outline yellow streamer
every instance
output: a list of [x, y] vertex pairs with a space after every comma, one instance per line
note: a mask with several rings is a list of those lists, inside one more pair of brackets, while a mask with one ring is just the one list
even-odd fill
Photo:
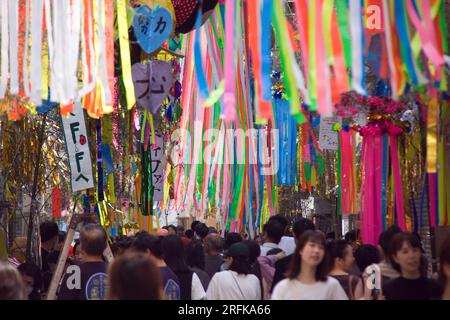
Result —
[[114, 204], [116, 200], [115, 196], [114, 181], [114, 176], [113, 174], [109, 174], [107, 177], [108, 185], [108, 199], [111, 204]]
[[437, 153], [438, 149], [437, 144], [437, 130], [438, 112], [439, 104], [438, 99], [435, 92], [434, 94], [435, 96], [431, 98], [430, 103], [428, 107], [427, 128], [427, 173], [437, 173]]
[[[325, 35], [329, 32], [337, 32], [337, 30], [331, 30], [332, 13], [333, 13], [334, 0], [324, 0], [323, 5], [323, 21], [324, 35]], [[333, 59], [332, 40], [331, 36], [324, 36], [325, 45], [328, 63], [329, 65], [333, 65], [334, 63]]]
[[135, 95], [134, 87], [132, 79], [131, 68], [131, 62], [129, 46], [128, 29], [127, 17], [126, 0], [117, 0], [117, 11], [118, 29], [119, 35], [120, 51], [122, 71], [123, 81], [125, 88], [126, 93], [127, 109], [129, 110], [133, 108], [136, 102]]

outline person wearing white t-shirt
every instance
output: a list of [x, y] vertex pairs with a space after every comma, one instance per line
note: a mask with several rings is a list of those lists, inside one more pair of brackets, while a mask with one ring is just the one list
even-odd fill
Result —
[[250, 253], [248, 247], [244, 244], [240, 242], [232, 245], [226, 253], [225, 252], [226, 260], [227, 270], [215, 273], [209, 284], [206, 294], [206, 300], [261, 300], [261, 290], [258, 278], [254, 274], [249, 274], [250, 270], [250, 266], [249, 257]]
[[300, 237], [298, 245], [294, 254], [290, 270], [288, 272], [288, 277], [277, 284], [274, 289], [271, 298], [273, 300], [348, 300], [348, 297], [337, 280], [331, 277], [327, 277], [327, 266], [324, 258], [325, 254], [325, 238], [321, 232], [312, 230], [306, 232]]
[[284, 233], [284, 227], [282, 224], [275, 220], [269, 220], [264, 226], [265, 242], [260, 246], [261, 252], [261, 256], [266, 256], [268, 251], [273, 250], [271, 249], [279, 248], [279, 243]]
[[289, 229], [289, 222], [287, 218], [281, 214], [277, 214], [271, 217], [270, 217], [268, 222], [271, 221], [276, 221], [282, 225], [284, 232], [284, 234], [278, 244], [278, 248], [279, 248], [285, 252], [286, 256], [293, 254], [295, 250], [296, 246], [294, 237], [288, 235], [290, 234]]

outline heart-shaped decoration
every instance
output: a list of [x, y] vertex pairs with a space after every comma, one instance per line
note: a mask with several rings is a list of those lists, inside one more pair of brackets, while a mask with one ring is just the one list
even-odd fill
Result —
[[160, 48], [172, 32], [173, 24], [172, 18], [169, 10], [160, 6], [156, 6], [154, 10], [145, 5], [141, 5], [136, 9], [136, 13], [133, 19], [133, 26], [137, 41], [143, 50], [147, 53], [151, 53]]
[[132, 74], [136, 98], [138, 105], [149, 111], [153, 114], [155, 114], [161, 106], [162, 102], [167, 98], [172, 84], [172, 68], [170, 63], [165, 61], [155, 60], [157, 61], [151, 61], [147, 64], [137, 63], [132, 66]]

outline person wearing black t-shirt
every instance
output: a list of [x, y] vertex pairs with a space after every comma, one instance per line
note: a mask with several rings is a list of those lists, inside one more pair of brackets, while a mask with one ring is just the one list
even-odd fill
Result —
[[163, 258], [163, 252], [161, 242], [161, 238], [151, 235], [145, 231], [141, 231], [136, 237], [131, 247], [133, 251], [141, 252], [146, 254], [153, 258], [162, 278], [162, 284], [164, 295], [166, 300], [180, 300], [180, 283], [178, 278], [171, 268], [167, 266]]
[[57, 245], [59, 232], [58, 225], [54, 222], [48, 221], [40, 224], [41, 251], [42, 265], [41, 272], [46, 272], [50, 270], [49, 264], [48, 260], [50, 255], [55, 249], [56, 243]]
[[383, 288], [384, 297], [388, 300], [429, 300], [441, 296], [442, 289], [436, 282], [421, 275], [421, 255], [422, 255], [420, 243], [417, 237], [410, 233], [401, 232], [394, 236], [391, 243], [391, 250], [390, 255], [393, 266], [401, 275], [401, 276], [386, 283]]
[[94, 224], [87, 224], [82, 229], [80, 233], [80, 248], [83, 252], [83, 262], [79, 266], [75, 265], [68, 267], [65, 275], [61, 284], [58, 300], [105, 300], [109, 288], [107, 270], [107, 264], [103, 259], [103, 253], [107, 246], [107, 236], [105, 231], [101, 226]]

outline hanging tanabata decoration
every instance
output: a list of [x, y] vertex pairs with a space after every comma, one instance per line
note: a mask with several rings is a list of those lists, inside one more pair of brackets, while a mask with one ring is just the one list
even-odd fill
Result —
[[94, 183], [92, 171], [92, 166], [88, 140], [83, 109], [80, 102], [75, 102], [73, 110], [68, 117], [62, 117], [63, 126], [67, 150], [71, 171], [71, 186], [73, 192], [89, 189], [94, 187]]
[[167, 62], [158, 60], [156, 61], [151, 61], [145, 64], [139, 63], [133, 65], [132, 69], [132, 73], [135, 89], [135, 93], [138, 105], [154, 114], [157, 112], [163, 102], [169, 94], [172, 83], [172, 66]]

